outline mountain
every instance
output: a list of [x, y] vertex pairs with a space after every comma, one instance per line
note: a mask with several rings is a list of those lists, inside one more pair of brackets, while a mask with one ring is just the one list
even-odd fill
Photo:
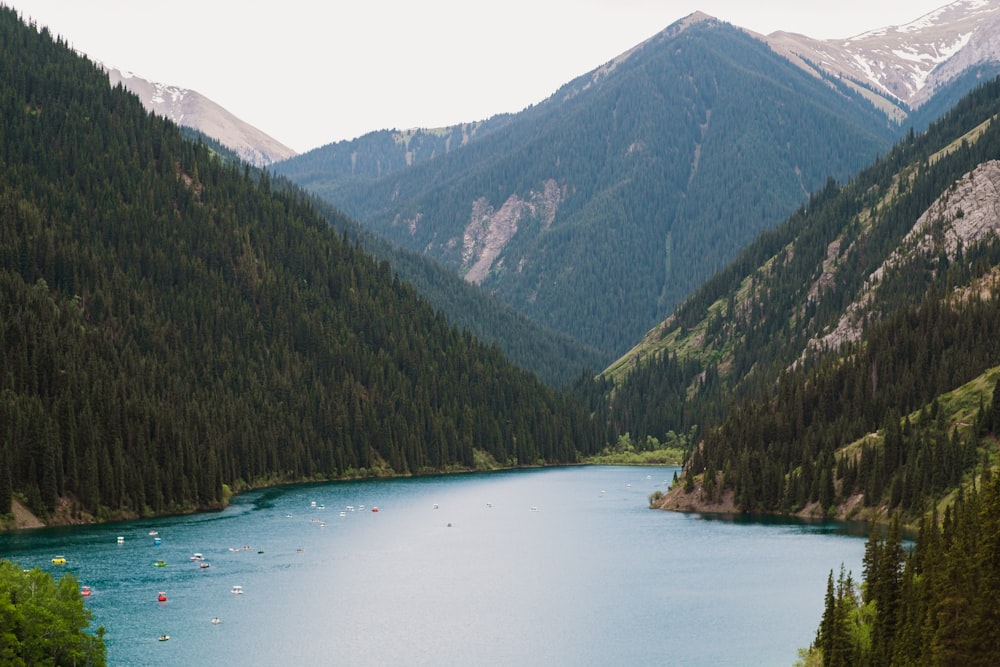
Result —
[[[585, 371], [597, 371], [613, 358], [584, 345], [573, 338], [533, 321], [492, 296], [463, 283], [459, 277], [420, 254], [387, 244], [329, 205], [317, 202], [317, 208], [337, 230], [381, 259], [389, 260], [401, 277], [411, 283], [454, 324], [468, 330], [483, 341], [497, 345], [513, 362], [538, 374], [541, 379], [552, 386], [565, 386]], [[122, 84], [129, 91], [137, 95], [145, 108], [182, 126], [202, 133], [193, 135], [221, 154], [262, 167], [296, 155], [293, 151], [242, 121], [195, 91], [152, 83], [128, 73], [105, 67], [112, 85]], [[413, 131], [403, 134], [402, 151], [387, 160], [386, 169], [396, 169], [433, 157], [467, 141], [481, 131], [485, 132], [504, 122], [502, 116], [484, 122], [460, 126], [448, 132]], [[362, 160], [363, 164], [382, 169], [380, 158]], [[348, 142], [351, 151], [340, 156], [347, 161], [354, 160], [354, 142]], [[367, 141], [361, 149], [370, 151], [374, 142]], [[381, 132], [376, 135], [387, 137], [393, 133]]]
[[990, 459], [1000, 425], [989, 416], [1000, 371], [1000, 223], [997, 195], [1000, 175], [1000, 78], [973, 91], [922, 135], [911, 135], [844, 186], [829, 184], [783, 224], [761, 236], [604, 374], [611, 387], [594, 404], [611, 406], [608, 420], [637, 439], [700, 428], [702, 439], [690, 452], [683, 485], [676, 485], [664, 501], [666, 507], [798, 513], [859, 518], [897, 510], [914, 517], [993, 467]]
[[296, 156], [296, 152], [254, 127], [246, 123], [208, 98], [193, 90], [148, 81], [130, 72], [126, 72], [113, 67], [104, 67], [112, 86], [121, 85], [138, 97], [146, 109], [172, 121], [179, 125], [195, 129], [216, 140], [250, 164], [261, 167]]
[[[832, 77], [821, 79], [802, 70], [752, 35], [699, 13], [677, 23], [605, 65], [565, 85], [550, 98], [519, 113], [474, 126], [445, 129], [431, 151], [423, 143], [433, 132], [381, 133], [347, 144], [334, 144], [272, 166], [275, 171], [318, 194], [391, 241], [438, 260], [534, 320], [562, 332], [610, 356], [620, 354], [762, 230], [779, 223], [831, 175], [843, 180], [888, 148], [898, 128], [851, 87]], [[417, 139], [419, 147], [412, 154], [405, 148]]]
[[322, 200], [315, 199], [313, 203], [317, 210], [346, 240], [357, 244], [378, 259], [388, 261], [401, 278], [414, 286], [419, 294], [456, 326], [468, 331], [481, 341], [496, 346], [514, 363], [536, 374], [543, 382], [555, 387], [566, 387], [584, 374], [589, 377], [612, 361], [607, 356], [583, 345], [571, 337], [538, 324], [492, 296], [465, 282], [453, 272], [425, 256], [410, 250], [393, 246]]
[[849, 82], [890, 115], [902, 119], [910, 112], [926, 104], [940, 91], [970, 70], [974, 70], [989, 78], [1000, 72], [1000, 0], [957, 0], [904, 25], [881, 28], [845, 39], [819, 40], [793, 33], [777, 32], [762, 38], [773, 48], [817, 76], [833, 75]]
[[49, 522], [79, 522], [220, 507], [234, 490], [285, 482], [411, 474], [574, 462], [603, 446], [603, 432], [579, 403], [508, 361], [497, 348], [450, 324], [391, 269], [334, 229], [306, 194], [244, 164], [221, 158], [200, 142], [186, 141], [175, 123], [146, 111], [133, 94], [107, 84], [106, 74], [47, 33], [21, 23], [14, 10], [0, 7], [0, 222], [0, 520], [5, 521], [15, 496]]

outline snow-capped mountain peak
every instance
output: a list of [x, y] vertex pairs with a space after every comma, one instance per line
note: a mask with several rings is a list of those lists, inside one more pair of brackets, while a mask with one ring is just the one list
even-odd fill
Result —
[[1000, 62], [1000, 0], [957, 0], [903, 25], [878, 28], [844, 39], [818, 40], [792, 33], [776, 32], [764, 38], [776, 50], [808, 69], [819, 70], [856, 82], [883, 99], [881, 105], [918, 107], [932, 96], [934, 92], [973, 65], [987, 61]]

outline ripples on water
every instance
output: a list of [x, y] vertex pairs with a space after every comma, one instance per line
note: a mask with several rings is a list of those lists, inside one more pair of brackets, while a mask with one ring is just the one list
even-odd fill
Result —
[[[417, 665], [586, 665], [591, 664], [792, 665], [798, 648], [810, 644], [821, 615], [827, 574], [844, 564], [858, 576], [865, 542], [849, 525], [713, 519], [647, 510], [647, 497], [671, 480], [674, 468], [577, 467], [484, 474], [284, 487], [241, 495], [224, 512], [109, 525], [0, 534], [0, 554], [26, 567], [39, 566], [54, 573], [70, 571], [94, 591], [85, 604], [94, 611], [94, 625], [106, 626], [109, 665], [190, 665], [226, 662], [244, 665]], [[49, 562], [56, 553], [68, 556], [65, 567]], [[196, 552], [203, 553], [208, 569], [189, 559]], [[150, 530], [158, 531], [162, 545], [154, 545]]]

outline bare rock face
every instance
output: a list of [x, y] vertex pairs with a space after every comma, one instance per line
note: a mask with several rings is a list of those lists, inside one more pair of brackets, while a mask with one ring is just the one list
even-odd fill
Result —
[[273, 138], [241, 120], [214, 102], [193, 90], [151, 82], [121, 70], [105, 67], [112, 86], [120, 84], [137, 96], [147, 110], [183, 126], [198, 130], [232, 150], [248, 163], [261, 167], [295, 156], [296, 152]]
[[920, 256], [930, 259], [943, 255], [953, 262], [959, 253], [990, 236], [1000, 235], [1000, 160], [991, 160], [980, 165], [957, 182], [931, 205], [917, 220], [900, 245], [868, 279], [859, 297], [846, 309], [835, 329], [822, 338], [811, 342], [811, 346], [833, 349], [860, 338], [862, 322], [868, 315], [868, 305], [886, 273]]
[[526, 218], [538, 218], [544, 230], [551, 224], [562, 200], [562, 192], [554, 179], [548, 179], [540, 191], [531, 191], [526, 200], [515, 194], [510, 195], [499, 209], [495, 209], [482, 197], [473, 203], [469, 222], [466, 226], [462, 242], [462, 258], [466, 281], [480, 285], [498, 263], [504, 249], [517, 232], [519, 223]]

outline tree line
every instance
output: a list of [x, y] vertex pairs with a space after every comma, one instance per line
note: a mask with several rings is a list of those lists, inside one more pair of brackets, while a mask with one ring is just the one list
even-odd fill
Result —
[[[42, 517], [61, 511], [80, 517], [131, 516], [221, 505], [228, 491], [274, 482], [572, 462], [603, 447], [603, 434], [582, 405], [508, 362], [501, 352], [447, 321], [382, 262], [331, 228], [309, 197], [245, 166], [218, 158], [201, 143], [186, 141], [173, 124], [145, 112], [136, 98], [119, 87], [112, 89], [101, 71], [44, 31], [21, 23], [12, 9], [0, 13], [0, 188], [0, 486], [18, 494]], [[10, 495], [0, 493], [0, 515], [10, 511]]]

